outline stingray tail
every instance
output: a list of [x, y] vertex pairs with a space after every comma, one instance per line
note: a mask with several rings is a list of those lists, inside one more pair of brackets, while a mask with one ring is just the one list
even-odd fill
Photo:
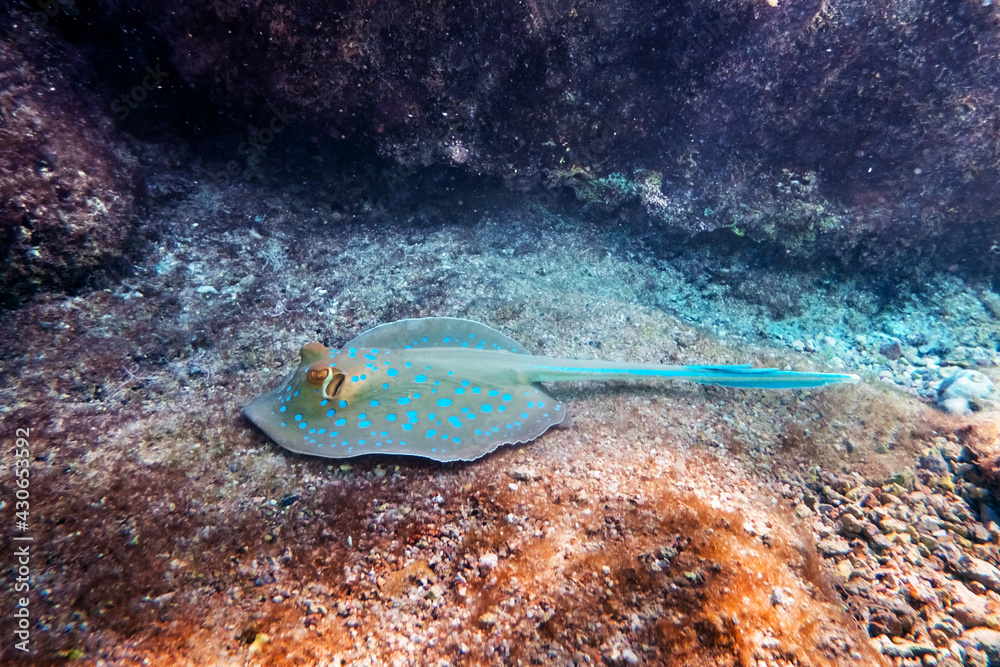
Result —
[[744, 388], [789, 389], [817, 387], [832, 384], [857, 382], [861, 378], [852, 374], [820, 373], [786, 371], [770, 368], [755, 368], [750, 365], [708, 365], [666, 366], [639, 364], [624, 364], [608, 365], [604, 362], [592, 362], [564, 359], [537, 359], [538, 365], [531, 368], [532, 381], [629, 380], [660, 378], [707, 384]]

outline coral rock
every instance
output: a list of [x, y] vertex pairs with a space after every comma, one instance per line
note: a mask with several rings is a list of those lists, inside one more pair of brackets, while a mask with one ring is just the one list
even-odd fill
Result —
[[12, 306], [42, 288], [73, 288], [86, 280], [90, 272], [119, 258], [133, 229], [134, 207], [139, 186], [138, 163], [121, 142], [94, 95], [77, 87], [69, 78], [80, 75], [79, 55], [54, 42], [44, 46], [61, 58], [51, 64], [31, 50], [33, 42], [0, 44], [0, 76], [5, 80], [0, 95], [5, 120], [0, 130], [0, 198], [6, 203], [0, 211], [0, 283], [4, 284], [0, 305]]

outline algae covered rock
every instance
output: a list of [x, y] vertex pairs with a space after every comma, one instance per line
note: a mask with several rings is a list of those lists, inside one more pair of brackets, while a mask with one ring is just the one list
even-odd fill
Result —
[[140, 187], [138, 163], [120, 139], [97, 97], [73, 82], [85, 68], [78, 53], [63, 45], [24, 38], [0, 43], [0, 110], [0, 201], [0, 282], [5, 286], [0, 295], [0, 306], [12, 306], [41, 289], [70, 289], [84, 283], [94, 270], [118, 259], [133, 229], [137, 194]]
[[967, 369], [956, 371], [951, 377], [944, 380], [939, 387], [937, 397], [937, 404], [945, 411], [953, 414], [962, 415], [979, 408], [980, 403], [993, 393], [993, 382], [983, 373]]

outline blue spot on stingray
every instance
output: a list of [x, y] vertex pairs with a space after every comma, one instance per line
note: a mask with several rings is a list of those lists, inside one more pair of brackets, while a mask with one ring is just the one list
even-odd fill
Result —
[[414, 427], [412, 425], [408, 423], [404, 423], [403, 425], [402, 423], [402, 428], [407, 431], [411, 431]]
[[332, 417], [335, 415], [335, 411], [334, 409], [330, 409], [326, 412], [326, 416], [328, 417]]
[[287, 423], [285, 422], [281, 422], [281, 426], [284, 427], [288, 426], [287, 425]]
[[469, 409], [467, 406], [463, 406], [461, 409], [462, 412], [464, 413], [469, 411]]
[[480, 429], [476, 429], [475, 433], [478, 435], [482, 435], [482, 431]]
[[492, 397], [495, 397], [499, 395], [499, 392], [496, 390], [489, 390], [488, 395]]
[[418, 420], [418, 415], [417, 411], [408, 411], [406, 414], [409, 419], [410, 423], [416, 423]]
[[407, 368], [411, 368], [412, 367], [412, 363], [408, 361], [404, 363]]
[[300, 429], [304, 429], [307, 428], [307, 424], [306, 422], [302, 422], [299, 426]]
[[366, 442], [366, 440], [359, 440], [358, 443], [358, 445], [364, 445]]
[[418, 383], [421, 383], [426, 382], [426, 376], [422, 374], [421, 374], [414, 376], [414, 381]]
[[506, 406], [500, 405], [497, 408], [498, 412], [502, 412], [506, 411]]
[[490, 404], [484, 404], [481, 409], [484, 413], [488, 413], [492, 412], [493, 408]]
[[281, 412], [285, 412], [287, 410], [287, 406], [281, 406], [280, 410]]
[[508, 401], [512, 400], [512, 396], [509, 394], [505, 394], [501, 397], [503, 401]]
[[521, 413], [521, 417], [525, 419], [529, 418], [529, 415], [526, 413]]
[[426, 336], [422, 338], [423, 343], [428, 341], [428, 338]]
[[391, 368], [387, 370], [387, 375], [390, 377], [394, 377], [398, 375], [398, 370], [396, 369]]
[[342, 408], [346, 408], [348, 406], [348, 402], [344, 400], [340, 400], [338, 403], [338, 406]]
[[340, 426], [344, 426], [346, 423], [346, 419], [342, 418], [335, 421], [335, 425]]
[[359, 379], [358, 376], [352, 376], [351, 378], [351, 382], [354, 383], [358, 382]]
[[376, 354], [380, 351], [376, 348], [372, 348], [371, 351], [374, 354]]
[[362, 421], [360, 422], [359, 423], [359, 427], [362, 428], [366, 428], [371, 425], [371, 421]]
[[320, 402], [321, 407], [322, 406], [328, 405], [329, 401], [325, 399]]
[[455, 392], [457, 395], [461, 395], [465, 393], [465, 389], [460, 387], [456, 388], [455, 387]]
[[470, 383], [469, 382], [468, 380], [463, 380], [461, 384], [462, 384], [463, 387], [468, 387]]
[[389, 387], [390, 386], [386, 383], [383, 383], [382, 388], [384, 389], [388, 389]]
[[527, 402], [527, 407], [530, 408], [534, 408], [535, 406], [534, 402], [530, 401]]
[[456, 417], [452, 416], [448, 418], [449, 423], [453, 426], [457, 428], [459, 428], [462, 426], [462, 422]]
[[481, 388], [477, 387], [473, 387], [472, 392], [473, 394], [477, 394], [481, 393]]
[[442, 340], [446, 343], [450, 341], [450, 337], [446, 337]]
[[441, 385], [440, 384], [440, 381], [434, 381], [434, 385], [437, 386]]
[[409, 403], [410, 399], [407, 397], [402, 397], [398, 399], [397, 398], [397, 403], [401, 405], [405, 405]]
[[294, 418], [297, 422], [298, 421], [302, 420], [302, 415], [300, 414], [298, 414], [294, 416]]
[[322, 434], [324, 433], [326, 429], [324, 428], [322, 428], [317, 431], [318, 434]]
[[316, 430], [317, 429], [313, 428], [309, 430], [309, 433], [312, 434], [316, 432]]
[[370, 403], [371, 407], [378, 407], [379, 403], [380, 402], [376, 400], [372, 400]]
[[427, 431], [426, 436], [428, 438], [430, 438], [436, 435], [436, 431], [433, 429], [431, 429]]
[[449, 399], [443, 398], [438, 400], [436, 404], [440, 407], [447, 407], [451, 405], [452, 405], [452, 401]]
[[387, 414], [386, 416], [386, 420], [390, 422], [396, 421], [397, 417], [395, 414]]
[[298, 396], [299, 395], [299, 391], [295, 391], [294, 394], [294, 396]]

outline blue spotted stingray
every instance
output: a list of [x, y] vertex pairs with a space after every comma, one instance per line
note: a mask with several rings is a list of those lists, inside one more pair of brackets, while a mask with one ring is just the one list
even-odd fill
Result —
[[252, 401], [242, 412], [279, 445], [296, 452], [333, 458], [344, 458], [373, 453], [412, 455], [441, 461], [474, 460], [504, 444], [529, 442], [564, 419], [565, 407], [546, 392], [541, 383], [550, 381], [670, 379], [743, 388], [805, 388], [859, 380], [856, 375], [792, 372], [746, 365], [726, 366], [697, 365], [689, 366], [608, 362], [531, 356], [514, 340], [483, 324], [468, 320], [444, 317], [402, 320], [375, 327], [335, 351], [315, 341], [301, 348], [299, 366], [278, 388]]

